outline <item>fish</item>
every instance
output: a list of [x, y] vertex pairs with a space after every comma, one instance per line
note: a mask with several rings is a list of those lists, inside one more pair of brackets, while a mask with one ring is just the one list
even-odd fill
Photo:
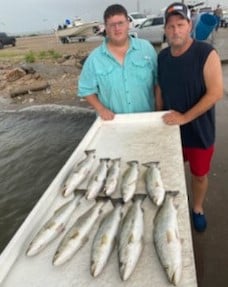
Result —
[[149, 162], [149, 163], [142, 164], [147, 167], [146, 175], [145, 180], [146, 186], [146, 190], [151, 200], [156, 206], [160, 206], [162, 203], [164, 199], [165, 195], [165, 191], [163, 183], [159, 166], [159, 162]]
[[118, 256], [120, 276], [123, 281], [127, 280], [133, 272], [142, 253], [143, 248], [144, 244], [144, 212], [142, 208], [142, 203], [146, 195], [142, 194], [134, 196], [132, 204], [128, 210], [123, 220], [123, 224], [121, 225], [118, 243]]
[[129, 201], [133, 196], [136, 190], [139, 173], [139, 162], [135, 160], [133, 161], [127, 162], [127, 163], [129, 166], [125, 171], [122, 179], [121, 186], [120, 188], [123, 199], [125, 203]]
[[75, 192], [75, 197], [71, 200], [64, 204], [59, 207], [50, 218], [41, 228], [30, 243], [29, 246], [26, 251], [26, 255], [29, 256], [33, 256], [37, 254], [42, 251], [45, 247], [62, 233], [66, 228], [66, 226], [71, 216], [80, 202], [80, 200], [84, 195], [85, 191], [78, 190], [76, 191]]
[[101, 198], [99, 197], [94, 205], [77, 219], [75, 223], [71, 227], [65, 235], [61, 241], [54, 255], [52, 262], [54, 266], [58, 266], [63, 264], [71, 259], [77, 252], [80, 248], [84, 246], [89, 239], [89, 234], [97, 220], [105, 204], [109, 200], [106, 198]]
[[179, 193], [176, 191], [167, 191], [165, 197], [164, 201], [162, 205], [157, 212], [154, 221], [153, 237], [155, 248], [161, 263], [167, 275], [169, 281], [176, 287], [180, 281], [182, 273], [182, 245], [179, 232], [177, 217], [177, 209], [174, 205], [173, 198]]
[[92, 176], [88, 183], [86, 195], [86, 199], [88, 199], [88, 200], [96, 198], [98, 194], [102, 189], [104, 185], [108, 170], [109, 166], [110, 159], [106, 159], [102, 158], [101, 157], [100, 162], [96, 170]]
[[64, 184], [62, 192], [63, 196], [66, 197], [73, 193], [73, 192], [82, 182], [88, 175], [90, 173], [91, 169], [96, 157], [95, 154], [95, 150], [85, 150], [86, 158], [82, 160], [82, 161], [78, 163], [73, 167], [72, 171], [67, 178]]
[[[122, 217], [123, 217], [123, 201], [115, 198], [114, 209], [109, 212], [100, 223], [99, 227], [95, 236], [92, 244], [91, 255], [90, 272], [93, 277], [97, 277], [103, 270], [107, 263], [114, 248], [116, 244], [119, 229]], [[111, 200], [114, 201], [114, 199]]]
[[118, 183], [120, 172], [120, 168], [121, 160], [120, 158], [116, 158], [116, 159], [111, 160], [111, 167], [109, 168], [107, 177], [105, 182], [104, 189], [105, 190], [103, 190], [106, 195], [109, 196], [116, 190]]

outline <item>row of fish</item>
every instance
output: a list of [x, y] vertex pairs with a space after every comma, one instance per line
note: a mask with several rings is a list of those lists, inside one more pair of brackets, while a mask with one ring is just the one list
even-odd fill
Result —
[[[95, 277], [99, 275], [106, 265], [114, 247], [117, 244], [119, 266], [120, 276], [122, 280], [126, 280], [130, 277], [134, 270], [142, 252], [144, 243], [144, 213], [141, 205], [146, 195], [139, 194], [133, 196], [133, 202], [123, 219], [124, 210], [125, 206], [122, 200], [112, 200], [114, 203], [114, 208], [107, 214], [104, 217], [100, 224], [92, 244], [90, 269], [91, 275]], [[156, 251], [163, 267], [167, 274], [169, 280], [173, 285], [177, 285], [181, 279], [182, 269], [182, 251], [181, 242], [178, 229], [177, 215], [177, 211], [173, 203], [173, 199], [177, 192], [166, 192], [164, 201], [158, 210], [154, 220], [153, 238]], [[58, 266], [71, 259], [78, 250], [89, 240], [89, 236], [94, 225], [102, 212], [103, 208], [109, 199], [106, 197], [98, 197], [94, 205], [77, 219], [62, 239], [57, 249], [53, 258], [53, 265]], [[30, 244], [26, 252], [28, 256], [36, 255], [65, 230], [67, 223], [79, 204], [81, 199], [84, 195], [84, 191], [78, 191], [74, 193], [76, 197], [60, 207], [41, 229], [34, 238]]]
[[[143, 215], [143, 211], [141, 205], [146, 195], [135, 195], [133, 203], [122, 220], [124, 212], [124, 204], [122, 200], [118, 199], [113, 200], [114, 208], [106, 214], [100, 224], [92, 244], [91, 255], [91, 264], [90, 269], [91, 275], [95, 277], [99, 275], [105, 267], [112, 252], [117, 242], [118, 244], [118, 252], [120, 276], [122, 280], [127, 280], [130, 276], [135, 268], [142, 251], [143, 245], [144, 224]], [[53, 265], [58, 266], [63, 264], [72, 258], [77, 251], [89, 240], [89, 235], [94, 225], [102, 212], [103, 208], [109, 199], [107, 198], [99, 197], [94, 205], [77, 219], [76, 221], [67, 232], [61, 241], [57, 249], [53, 258]], [[78, 191], [74, 199], [61, 206], [40, 230], [31, 242], [26, 252], [27, 256], [33, 256], [39, 253], [65, 229], [67, 222], [79, 203], [84, 192]]]
[[[86, 197], [88, 199], [93, 199], [97, 197], [99, 193], [103, 191], [105, 195], [110, 196], [117, 188], [120, 177], [120, 173], [121, 158], [111, 159], [105, 158], [101, 158], [98, 166], [88, 181]], [[74, 191], [90, 174], [95, 161], [95, 150], [89, 150], [85, 152], [87, 157], [80, 162], [75, 164], [70, 174], [65, 181], [63, 191], [63, 196], [67, 196], [73, 193]], [[143, 164], [147, 169], [145, 179], [146, 189], [151, 200], [158, 206], [162, 204], [165, 195], [165, 191], [160, 171], [159, 162], [151, 162]], [[128, 161], [128, 167], [123, 174], [120, 186], [120, 191], [124, 202], [127, 202], [131, 200], [136, 190], [139, 176], [139, 164], [138, 160]]]

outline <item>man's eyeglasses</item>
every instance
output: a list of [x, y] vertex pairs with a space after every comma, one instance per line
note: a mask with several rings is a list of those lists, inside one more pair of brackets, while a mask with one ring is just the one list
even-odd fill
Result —
[[118, 28], [123, 28], [127, 22], [128, 21], [120, 21], [115, 23], [111, 23], [105, 24], [111, 29], [113, 29], [117, 27]]

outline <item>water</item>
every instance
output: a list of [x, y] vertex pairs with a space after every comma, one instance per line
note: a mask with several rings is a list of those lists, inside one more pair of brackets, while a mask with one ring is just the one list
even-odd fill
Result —
[[38, 200], [77, 146], [95, 119], [95, 114], [89, 111], [77, 108], [49, 106], [28, 108], [20, 111], [0, 112], [0, 252], [2, 251]]

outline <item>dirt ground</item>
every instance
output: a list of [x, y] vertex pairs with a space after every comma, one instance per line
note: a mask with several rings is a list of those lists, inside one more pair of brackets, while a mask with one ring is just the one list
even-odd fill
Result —
[[[17, 42], [15, 47], [4, 47], [0, 52], [0, 57], [1, 61], [0, 68], [0, 106], [11, 108], [43, 104], [60, 104], [75, 105], [84, 107], [88, 107], [87, 103], [76, 97], [77, 89], [77, 80], [81, 70], [81, 60], [93, 49], [101, 43], [102, 39], [98, 37], [84, 42], [78, 42], [67, 44], [63, 44], [58, 41], [54, 35], [44, 35], [31, 37], [17, 38]], [[29, 88], [38, 83], [47, 83], [47, 87], [38, 91]], [[35, 62], [31, 63], [26, 62], [26, 58], [30, 53], [35, 57]], [[23, 92], [20, 95], [19, 91], [16, 96], [12, 93], [15, 89]], [[54, 54], [61, 57], [47, 57], [44, 55], [52, 55]]]

